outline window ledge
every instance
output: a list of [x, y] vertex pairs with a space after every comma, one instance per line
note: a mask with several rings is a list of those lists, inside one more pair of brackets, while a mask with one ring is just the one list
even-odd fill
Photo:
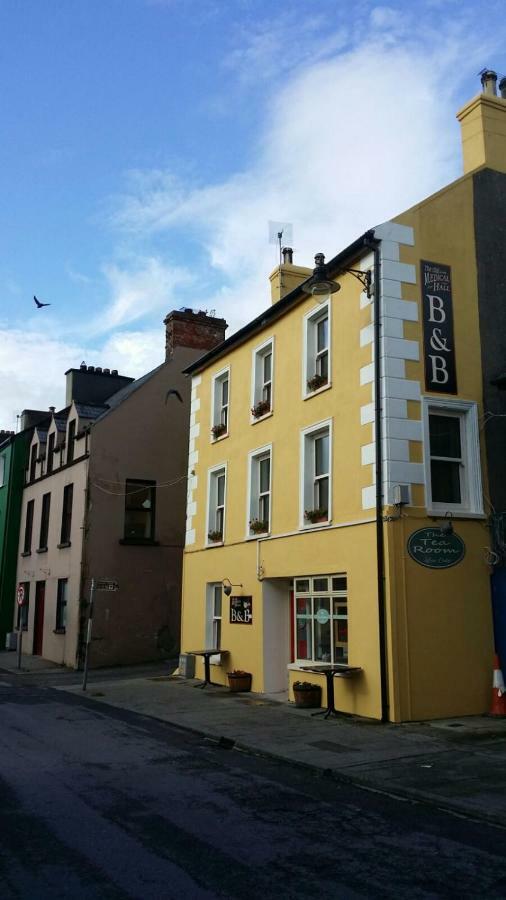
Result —
[[224, 541], [216, 541], [214, 542], [207, 542], [205, 546], [206, 549], [209, 549], [217, 547], [223, 547], [224, 545]]
[[266, 419], [267, 419], [273, 415], [273, 409], [270, 410], [270, 411], [262, 415], [257, 417], [251, 416], [250, 420], [250, 424], [253, 425], [258, 423]]
[[71, 546], [71, 542], [69, 541], [65, 541], [67, 542], [62, 542], [57, 545], [57, 548], [60, 549], [68, 548]]
[[41, 547], [36, 549], [36, 553], [39, 554], [46, 553], [48, 550], [47, 546], [43, 547]]
[[300, 531], [306, 531], [315, 529], [319, 529], [323, 528], [328, 527], [332, 524], [332, 519], [328, 519], [320, 522], [309, 523], [305, 523], [300, 527]]
[[267, 531], [254, 534], [249, 534], [249, 532], [246, 536], [246, 540], [252, 541], [253, 540], [258, 540], [266, 538], [271, 536], [271, 531], [269, 530]]
[[24, 551], [21, 553], [21, 557], [27, 557], [31, 556], [31, 551]]
[[136, 546], [159, 546], [159, 541], [154, 540], [150, 539], [134, 538], [119, 538], [119, 545]]
[[62, 628], [56, 628], [53, 630], [53, 634], [58, 635], [65, 635], [66, 633], [66, 628], [64, 627]]
[[[451, 513], [451, 520], [460, 519], [470, 519], [487, 520], [487, 515], [482, 512], [474, 512], [470, 511], [449, 509], [447, 508], [435, 509], [433, 508], [427, 509], [427, 516], [433, 518], [440, 520], [445, 519], [445, 513]], [[446, 521], [450, 521], [449, 516]]]
[[306, 400], [318, 395], [332, 388], [332, 382], [330, 382], [315, 390], [310, 392], [308, 391], [303, 395], [303, 399]]

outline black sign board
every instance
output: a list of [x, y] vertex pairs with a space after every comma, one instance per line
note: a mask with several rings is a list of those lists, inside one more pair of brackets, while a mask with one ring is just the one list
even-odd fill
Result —
[[465, 545], [462, 539], [455, 533], [448, 535], [442, 534], [441, 529], [436, 527], [420, 529], [412, 533], [408, 540], [407, 547], [410, 557], [423, 566], [435, 569], [449, 568], [461, 562], [465, 555]]
[[252, 624], [252, 596], [230, 596], [230, 624]]
[[456, 366], [453, 325], [451, 270], [447, 265], [421, 260], [421, 272], [423, 311], [425, 386], [427, 391], [453, 394], [457, 393]]

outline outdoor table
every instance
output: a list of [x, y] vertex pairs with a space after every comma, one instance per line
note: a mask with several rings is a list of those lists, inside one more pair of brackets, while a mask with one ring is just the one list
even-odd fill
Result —
[[210, 649], [207, 649], [188, 651], [189, 654], [202, 656], [204, 659], [204, 681], [202, 684], [193, 686], [196, 687], [204, 688], [209, 684], [215, 684], [211, 681], [210, 674], [210, 660], [211, 656], [228, 654], [228, 651], [217, 648]]
[[338, 664], [327, 666], [305, 666], [301, 667], [304, 671], [313, 672], [317, 674], [323, 674], [326, 676], [327, 688], [327, 709], [310, 714], [313, 716], [323, 715], [326, 720], [331, 715], [338, 716], [340, 712], [335, 709], [334, 685], [333, 681], [334, 677], [350, 677], [361, 672], [361, 667], [351, 667], [345, 664]]

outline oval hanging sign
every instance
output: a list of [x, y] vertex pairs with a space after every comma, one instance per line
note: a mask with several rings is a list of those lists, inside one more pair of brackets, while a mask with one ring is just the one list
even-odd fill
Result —
[[407, 545], [408, 552], [412, 559], [423, 566], [436, 569], [448, 568], [461, 562], [465, 555], [465, 545], [462, 539], [456, 534], [442, 534], [439, 528], [433, 527], [420, 529], [410, 535]]

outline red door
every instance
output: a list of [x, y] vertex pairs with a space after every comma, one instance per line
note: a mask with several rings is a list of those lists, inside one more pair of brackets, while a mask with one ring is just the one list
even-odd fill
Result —
[[40, 581], [36, 583], [34, 621], [33, 654], [36, 655], [42, 655], [43, 637], [44, 615], [45, 587], [45, 581]]

